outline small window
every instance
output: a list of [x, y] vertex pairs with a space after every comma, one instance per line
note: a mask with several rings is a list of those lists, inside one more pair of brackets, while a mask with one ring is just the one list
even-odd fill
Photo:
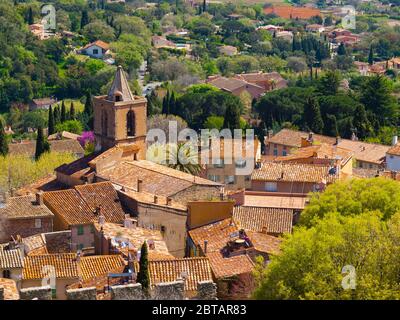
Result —
[[278, 150], [276, 149], [273, 150], [273, 155], [276, 156], [278, 156]]
[[97, 55], [99, 53], [98, 49], [93, 49], [93, 54]]
[[246, 160], [239, 160], [235, 161], [236, 168], [245, 168], [246, 166]]
[[245, 177], [245, 181], [250, 181], [251, 179], [251, 175], [246, 175]]
[[224, 166], [224, 161], [221, 159], [215, 159], [214, 162], [214, 167], [217, 168], [223, 168]]
[[11, 271], [9, 270], [3, 270], [3, 278], [5, 278], [10, 279], [11, 277]]
[[225, 176], [225, 184], [234, 184], [235, 182], [235, 176], [231, 175], [229, 176]]
[[84, 244], [79, 244], [78, 246], [78, 250], [82, 250], [84, 248]]
[[215, 182], [219, 182], [220, 180], [220, 176], [218, 175], [214, 175], [210, 174], [209, 176], [208, 174], [208, 179]]
[[35, 228], [39, 229], [40, 228], [42, 227], [42, 223], [41, 219], [35, 219]]
[[94, 234], [95, 233], [95, 229], [93, 225], [91, 225], [90, 228], [90, 233]]
[[77, 228], [77, 234], [79, 235], [83, 235], [84, 233], [84, 229], [83, 225], [79, 225]]
[[285, 150], [282, 151], [282, 156], [286, 156], [287, 155], [287, 151]]
[[55, 299], [57, 295], [57, 290], [55, 289], [51, 289], [52, 294], [52, 298]]

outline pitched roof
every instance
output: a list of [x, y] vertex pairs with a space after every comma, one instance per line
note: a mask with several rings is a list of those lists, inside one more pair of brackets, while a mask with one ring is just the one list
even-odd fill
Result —
[[306, 182], [310, 183], [333, 182], [338, 178], [338, 174], [329, 174], [330, 166], [326, 165], [312, 164], [304, 164], [279, 162], [263, 162], [260, 168], [253, 171], [251, 178], [253, 180], [263, 181], [290, 182]]
[[[65, 153], [84, 154], [84, 150], [80, 144], [77, 140], [72, 140], [53, 140], [49, 141], [50, 147], [50, 151], [53, 152]], [[34, 156], [36, 148], [36, 141], [26, 141], [28, 142], [17, 143], [13, 143], [9, 145], [9, 153], [13, 155], [23, 155]]]
[[115, 95], [119, 95], [121, 99], [120, 101], [133, 101], [134, 97], [129, 87], [129, 85], [124, 72], [122, 68], [122, 66], [118, 66], [115, 75], [113, 82], [109, 91], [107, 99], [110, 101], [115, 101]]
[[156, 284], [166, 282], [173, 282], [185, 275], [184, 280], [185, 290], [189, 291], [193, 291], [197, 290], [197, 285], [199, 281], [212, 281], [212, 274], [209, 259], [205, 257], [196, 257], [192, 258], [184, 258], [164, 260], [155, 260], [149, 261], [150, 283], [152, 287]]
[[79, 277], [78, 270], [76, 258], [76, 254], [70, 253], [66, 253], [62, 254], [50, 254], [27, 256], [24, 259], [24, 267], [22, 276], [24, 280], [37, 279], [42, 279], [49, 272], [44, 269], [45, 266], [53, 266], [55, 270], [55, 274], [57, 279], [73, 279]]
[[6, 250], [1, 247], [0, 248], [0, 269], [5, 269], [22, 268], [23, 266], [23, 260], [21, 252], [19, 249]]
[[98, 173], [98, 176], [103, 179], [112, 181], [112, 182], [132, 189], [137, 190], [137, 183], [138, 179], [142, 180], [141, 187], [141, 191], [156, 195], [169, 196], [173, 195], [195, 185], [209, 186], [213, 186], [217, 187], [222, 185], [212, 181], [186, 173], [158, 164], [145, 160], [138, 160], [136, 161], [121, 161], [114, 166]]
[[22, 243], [24, 244], [24, 250], [27, 255], [41, 254], [45, 254], [49, 253], [47, 251], [46, 244], [42, 236], [42, 234], [39, 234], [28, 237], [22, 239]]
[[274, 161], [293, 161], [310, 158], [319, 159], [340, 160], [342, 165], [346, 164], [352, 157], [352, 151], [338, 146], [330, 144], [322, 143], [322, 144], [303, 147], [299, 148], [295, 150], [290, 154], [286, 156], [277, 157]]
[[395, 155], [400, 155], [400, 145], [398, 142], [397, 144], [391, 147], [387, 152], [388, 154]]
[[283, 196], [267, 195], [263, 192], [252, 192], [251, 194], [246, 192], [244, 205], [247, 206], [274, 208], [295, 209], [299, 210], [304, 209], [306, 202], [308, 198], [305, 196]]
[[250, 238], [255, 249], [258, 251], [270, 254], [276, 254], [280, 252], [280, 247], [282, 240], [280, 238], [263, 233], [251, 231], [246, 231], [246, 233], [249, 237]]
[[19, 300], [19, 292], [17, 288], [16, 281], [12, 280], [13, 279], [0, 278], [0, 287], [3, 287], [4, 289], [4, 300]]
[[29, 195], [25, 196], [11, 197], [3, 208], [0, 208], [0, 216], [6, 217], [8, 219], [16, 219], [39, 218], [51, 217], [55, 216], [52, 213], [44, 204], [40, 205], [36, 203], [36, 197]]
[[234, 78], [218, 77], [208, 82], [210, 84], [218, 88], [231, 92], [238, 89], [243, 87], [248, 88], [246, 87], [251, 86], [257, 88], [261, 90], [263, 88], [257, 85], [249, 83], [243, 80]]
[[247, 254], [240, 255], [228, 257], [224, 257], [218, 252], [211, 252], [207, 254], [207, 258], [208, 257], [214, 274], [216, 278], [228, 278], [236, 275], [241, 274], [251, 273], [254, 269], [254, 263]]
[[84, 50], [90, 47], [95, 45], [105, 50], [108, 50], [110, 46], [109, 45], [109, 44], [100, 40], [97, 40], [93, 42], [88, 44], [81, 49]]
[[83, 281], [107, 274], [108, 273], [118, 269], [125, 266], [124, 259], [119, 255], [101, 255], [97, 256], [86, 256], [80, 257], [78, 263], [79, 273]]
[[233, 217], [236, 223], [243, 229], [258, 232], [263, 232], [276, 234], [291, 233], [292, 229], [293, 215], [293, 209], [259, 207], [239, 206], [235, 206], [233, 212]]
[[107, 222], [111, 222], [118, 223], [123, 221], [125, 213], [122, 208], [115, 190], [109, 181], [97, 183], [75, 186], [75, 189], [70, 189], [57, 191], [45, 192], [43, 197], [45, 203], [53, 212], [61, 217], [68, 225], [89, 224], [99, 218], [96, 212], [97, 207], [101, 207], [101, 213]]
[[[390, 146], [365, 142], [356, 140], [344, 139], [340, 139], [338, 146], [345, 149], [352, 151], [354, 158], [360, 161], [368, 162], [377, 164], [381, 164], [383, 161], [386, 153], [390, 148]], [[308, 137], [309, 133], [305, 132], [288, 129], [283, 129], [271, 137], [266, 139], [268, 143], [285, 145], [291, 147], [301, 147], [301, 138]], [[330, 144], [336, 144], [336, 138], [317, 134], [313, 134], [314, 141]]]
[[36, 99], [32, 99], [33, 103], [38, 106], [48, 105], [53, 104], [57, 102], [57, 100], [53, 98], [49, 98], [50, 97], [46, 98], [42, 98]]

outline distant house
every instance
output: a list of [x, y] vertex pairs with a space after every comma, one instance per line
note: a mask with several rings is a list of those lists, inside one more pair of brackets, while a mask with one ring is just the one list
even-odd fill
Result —
[[369, 64], [364, 62], [356, 61], [355, 60], [354, 64], [357, 68], [359, 72], [362, 76], [366, 76], [368, 74], [369, 68]]
[[57, 103], [57, 99], [52, 97], [48, 97], [46, 98], [32, 99], [32, 100], [29, 106], [30, 110], [45, 109], [49, 109], [51, 105], [52, 106]]
[[391, 171], [400, 171], [400, 145], [398, 142], [398, 137], [394, 136], [392, 140], [392, 146], [386, 153], [386, 168]]
[[2, 245], [0, 248], [0, 278], [11, 279], [15, 281], [19, 282], [22, 274], [23, 264], [23, 255], [21, 249]]
[[48, 136], [48, 140], [61, 140], [65, 139], [78, 140], [78, 137], [79, 139], [80, 135], [76, 134], [66, 131], [61, 131], [63, 132], [58, 132]]
[[109, 47], [110, 49], [109, 44], [99, 40], [96, 41], [88, 44], [80, 50], [81, 53], [89, 56], [93, 58], [103, 59], [110, 54]]
[[158, 49], [161, 48], [170, 48], [174, 49], [176, 48], [176, 44], [162, 36], [153, 36], [152, 39], [153, 46]]
[[277, 38], [281, 38], [285, 39], [285, 40], [290, 42], [292, 41], [294, 36], [292, 31], [280, 31], [275, 34], [275, 35]]
[[238, 54], [238, 49], [236, 47], [228, 45], [225, 45], [218, 48], [220, 54], [229, 56], [233, 56], [237, 54]]
[[33, 35], [35, 35], [40, 40], [44, 40], [48, 39], [52, 36], [54, 36], [54, 33], [48, 32], [44, 29], [44, 25], [42, 23], [39, 23], [35, 24], [29, 25], [29, 29]]
[[2, 220], [3, 227], [2, 234], [0, 234], [0, 242], [10, 241], [11, 237], [15, 238], [18, 236], [26, 237], [34, 235], [38, 233], [53, 231], [53, 220], [54, 216], [48, 208], [43, 203], [43, 197], [41, 193], [37, 193], [36, 196], [24, 196], [7, 198], [3, 208], [0, 208], [0, 220]]
[[256, 29], [259, 30], [265, 30], [269, 32], [272, 35], [279, 32], [284, 31], [284, 28], [282, 26], [268, 25], [264, 25], [266, 26], [261, 26]]
[[274, 6], [266, 7], [264, 9], [264, 14], [268, 15], [272, 14], [285, 19], [294, 19], [307, 20], [315, 16], [321, 16], [321, 12], [319, 9], [315, 8], [297, 7], [286, 5], [272, 5]]
[[229, 78], [218, 76], [207, 80], [207, 84], [208, 83], [224, 91], [231, 93], [236, 96], [240, 96], [244, 92], [249, 93], [252, 99], [257, 99], [261, 97], [265, 92], [264, 87], [255, 84], [249, 83], [243, 80], [235, 78]]
[[316, 33], [320, 33], [324, 31], [325, 31], [325, 27], [323, 25], [317, 24], [311, 24], [306, 26], [306, 31]]

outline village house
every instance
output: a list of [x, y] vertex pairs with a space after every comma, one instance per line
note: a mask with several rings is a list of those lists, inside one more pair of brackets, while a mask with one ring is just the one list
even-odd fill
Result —
[[228, 56], [233, 56], [238, 54], [238, 49], [236, 47], [228, 45], [222, 45], [224, 46], [220, 46], [218, 49], [220, 53], [220, 54]]
[[236, 73], [235, 78], [240, 79], [245, 81], [259, 86], [264, 88], [266, 92], [276, 89], [281, 89], [287, 87], [287, 81], [277, 72], [263, 73], [265, 72], [257, 72], [253, 73], [249, 73], [237, 74]]
[[395, 136], [392, 139], [392, 146], [386, 153], [386, 169], [390, 171], [400, 171], [400, 145], [398, 142], [398, 138], [399, 137]]
[[279, 32], [284, 31], [284, 27], [280, 26], [272, 25], [265, 25], [257, 28], [258, 31], [259, 29], [268, 31], [271, 35], [275, 34]]
[[335, 168], [329, 165], [317, 164], [304, 164], [280, 162], [266, 162], [268, 161], [260, 163], [260, 168], [254, 170], [251, 179], [251, 190], [258, 191], [275, 192], [287, 194], [296, 194], [294, 193], [306, 194], [310, 192], [321, 191], [325, 189], [326, 185], [334, 182], [339, 178], [339, 174]]
[[354, 65], [355, 65], [359, 73], [363, 76], [367, 76], [369, 71], [369, 64], [364, 62], [356, 61], [354, 61]]
[[35, 36], [40, 40], [44, 40], [48, 39], [53, 36], [54, 36], [54, 33], [50, 32], [49, 31], [44, 29], [44, 27], [43, 23], [38, 23], [30, 25], [28, 27], [31, 33]]
[[170, 49], [174, 49], [176, 48], [176, 44], [162, 36], [153, 36], [152, 38], [152, 42], [153, 46], [157, 49], [164, 48]]
[[333, 145], [349, 150], [353, 153], [353, 157], [356, 161], [356, 167], [368, 169], [382, 169], [384, 166], [386, 152], [389, 150], [390, 146], [388, 146], [360, 141], [353, 135], [353, 139], [345, 139], [326, 136], [288, 129], [283, 129], [274, 135], [270, 132], [265, 139], [265, 143], [266, 147], [265, 151], [266, 155], [277, 157], [278, 156], [285, 156], [291, 153], [298, 148], [302, 147], [302, 141], [307, 140], [313, 140], [313, 144], [321, 143], [325, 143]]
[[57, 231], [55, 232], [39, 233], [22, 239], [19, 235], [15, 241], [15, 245], [21, 245], [23, 248], [25, 256], [42, 254], [63, 253], [71, 253], [71, 230], [66, 230], [64, 231]]
[[110, 48], [109, 44], [100, 40], [88, 44], [78, 51], [82, 54], [87, 55], [93, 58], [101, 59], [105, 59], [107, 57], [111, 55]]
[[36, 196], [27, 195], [27, 196], [10, 197], [6, 196], [5, 204], [0, 208], [0, 219], [2, 227], [2, 232], [0, 232], [0, 243], [9, 241], [12, 238], [16, 238], [17, 236], [28, 237], [35, 234], [45, 232], [49, 232], [53, 231], [53, 220], [54, 216], [50, 210], [43, 203], [43, 193], [37, 193]]
[[[77, 158], [81, 158], [84, 156], [85, 152], [80, 143], [76, 140], [72, 139], [66, 140], [49, 140], [50, 148], [51, 152], [63, 153], [67, 153], [71, 154]], [[13, 143], [9, 144], [9, 155], [21, 155], [28, 156], [34, 159], [36, 148], [36, 141], [23, 141], [19, 143]]]
[[71, 249], [75, 251], [95, 246], [94, 237], [95, 230], [93, 223], [98, 220], [100, 216], [104, 216], [105, 222], [122, 223], [125, 217], [125, 214], [118, 197], [117, 193], [111, 183], [106, 182], [90, 184], [75, 186], [74, 189], [45, 192], [43, 196], [44, 203], [54, 214], [54, 231], [71, 230]]
[[77, 139], [81, 136], [77, 134], [76, 134], [66, 131], [61, 131], [63, 132], [58, 132], [48, 136], [47, 140], [62, 140], [64, 139], [69, 140], [67, 139], [74, 140], [79, 140]]
[[317, 33], [321, 33], [325, 31], [325, 27], [323, 25], [317, 24], [310, 24], [306, 26], [306, 31], [308, 32]]
[[56, 104], [57, 104], [57, 99], [52, 97], [47, 97], [49, 98], [44, 98], [32, 99], [32, 100], [29, 105], [29, 108], [31, 111], [39, 109], [43, 109], [47, 110], [52, 106]]
[[200, 158], [200, 163], [208, 162], [203, 165], [204, 169], [202, 173], [202, 176], [210, 180], [224, 184], [226, 190], [231, 190], [249, 188], [251, 185], [250, 176], [256, 164], [261, 158], [261, 145], [256, 137], [252, 145], [247, 143], [245, 138], [241, 141], [237, 142], [233, 139], [210, 139], [209, 145], [204, 145], [199, 156]]
[[10, 248], [6, 245], [0, 245], [0, 278], [10, 279], [15, 281], [18, 288], [20, 287], [20, 283], [22, 276], [22, 272], [24, 265], [23, 258], [23, 254], [19, 248]]

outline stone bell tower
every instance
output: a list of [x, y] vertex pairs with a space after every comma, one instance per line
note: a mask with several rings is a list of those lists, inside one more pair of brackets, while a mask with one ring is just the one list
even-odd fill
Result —
[[138, 159], [145, 159], [146, 151], [146, 145], [145, 140], [147, 132], [146, 120], [147, 116], [147, 100], [143, 97], [133, 95], [129, 87], [125, 73], [120, 65], [118, 67], [112, 85], [107, 95], [101, 96], [97, 96], [93, 98], [94, 117], [94, 130], [97, 145], [96, 148], [104, 151], [116, 145], [130, 145], [135, 144], [139, 149], [137, 156]]

